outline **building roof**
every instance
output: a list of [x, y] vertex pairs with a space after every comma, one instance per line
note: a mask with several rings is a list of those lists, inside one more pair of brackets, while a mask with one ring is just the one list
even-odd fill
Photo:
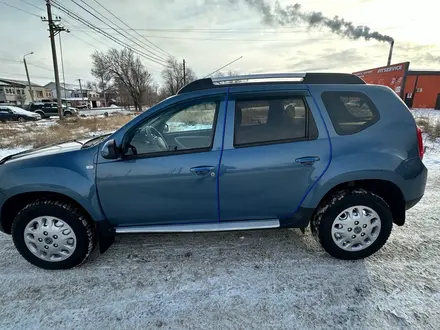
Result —
[[411, 76], [420, 75], [436, 75], [440, 76], [440, 71], [410, 71], [412, 70], [408, 71], [408, 75], [413, 75]]
[[[13, 85], [23, 85], [21, 86], [26, 87], [28, 86], [28, 82], [27, 81], [11, 79], [0, 78], [0, 82], [2, 82], [7, 83]], [[34, 87], [44, 87], [42, 86], [31, 82], [31, 86]]]
[[8, 83], [4, 82], [0, 81], [0, 86], [12, 86]]
[[[73, 90], [71, 91], [79, 90], [81, 89], [79, 85], [71, 84], [65, 84], [61, 82], [60, 85], [61, 88], [68, 90]], [[83, 91], [89, 91], [92, 89], [89, 89], [85, 86], [87, 85], [83, 85], [81, 86]], [[45, 85], [45, 87], [47, 87], [52, 84], [55, 85], [55, 82], [52, 81]]]

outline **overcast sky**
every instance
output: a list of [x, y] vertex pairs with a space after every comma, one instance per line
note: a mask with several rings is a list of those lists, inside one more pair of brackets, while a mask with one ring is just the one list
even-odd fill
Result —
[[[242, 73], [324, 71], [352, 72], [385, 65], [388, 57], [389, 45], [383, 42], [345, 39], [333, 34], [326, 29], [310, 29], [305, 25], [273, 28], [263, 23], [261, 15], [241, 0], [98, 0], [102, 5], [150, 41], [179, 60], [186, 59], [187, 65], [192, 67], [200, 78], [240, 56], [244, 57], [227, 68]], [[320, 11], [328, 17], [339, 16], [358, 25], [367, 25], [373, 30], [392, 36], [396, 41], [393, 63], [411, 61], [410, 69], [440, 70], [440, 35], [438, 25], [439, 5], [431, 0], [408, 1], [404, 0], [311, 0], [299, 2], [303, 11]], [[45, 0], [0, 0], [0, 6], [0, 77], [26, 80], [22, 59], [23, 54], [33, 51], [34, 55], [27, 56], [32, 81], [43, 84], [53, 80], [52, 60], [46, 22], [42, 22], [37, 16], [45, 16]], [[74, 83], [77, 78], [92, 82], [90, 53], [96, 50], [104, 51], [110, 47], [120, 46], [90, 30], [55, 8], [53, 13], [62, 17], [64, 25], [71, 30], [71, 34], [63, 33], [62, 40], [66, 83]], [[133, 43], [124, 39], [78, 6], [71, 0], [56, 1], [99, 27], [106, 27], [105, 31], [136, 47]], [[159, 83], [162, 66], [142, 57], [144, 64]], [[123, 24], [106, 12], [93, 0], [87, 0], [88, 3], [123, 28]], [[23, 12], [5, 5], [1, 2], [5, 2], [29, 12]], [[165, 57], [159, 50], [149, 48], [156, 56]], [[146, 40], [131, 32], [139, 40], [148, 45]], [[282, 0], [281, 6], [296, 2]], [[43, 10], [30, 6], [26, 2], [35, 5]], [[74, 1], [85, 6], [81, 0]]]

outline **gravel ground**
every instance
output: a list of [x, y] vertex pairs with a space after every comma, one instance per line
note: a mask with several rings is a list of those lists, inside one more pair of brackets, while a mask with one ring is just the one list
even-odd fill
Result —
[[0, 329], [259, 329], [437, 329], [440, 322], [440, 262], [439, 221], [440, 165], [436, 159], [427, 159], [430, 175], [426, 194], [422, 202], [408, 212], [407, 223], [404, 227], [395, 227], [387, 245], [374, 256], [362, 261], [346, 262], [332, 259], [316, 244], [308, 230], [304, 236], [297, 230], [284, 230], [199, 234], [139, 235], [119, 236], [113, 246], [103, 255], [94, 254], [88, 262], [79, 268], [68, 271], [45, 271], [28, 264], [16, 251], [9, 235], [0, 234]]

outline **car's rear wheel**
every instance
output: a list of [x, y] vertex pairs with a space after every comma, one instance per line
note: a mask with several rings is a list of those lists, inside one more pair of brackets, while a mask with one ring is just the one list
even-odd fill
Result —
[[386, 242], [391, 232], [393, 224], [393, 219], [391, 211], [386, 202], [380, 197], [370, 192], [360, 189], [341, 191], [336, 193], [319, 207], [311, 223], [312, 232], [316, 238], [327, 252], [334, 257], [347, 260], [353, 260], [365, 258], [377, 252]]
[[72, 113], [68, 111], [67, 111], [65, 112], [64, 113], [64, 117], [66, 118], [68, 118], [72, 117]]
[[25, 122], [25, 118], [21, 116], [20, 116], [16, 119], [20, 122]]
[[31, 263], [39, 267], [46, 269], [66, 269], [74, 267], [82, 263], [88, 256], [91, 252], [95, 244], [95, 236], [93, 228], [87, 218], [82, 214], [80, 210], [70, 204], [59, 201], [46, 201], [37, 201], [28, 205], [18, 214], [13, 223], [12, 228], [12, 234], [14, 243], [17, 249], [24, 258]]

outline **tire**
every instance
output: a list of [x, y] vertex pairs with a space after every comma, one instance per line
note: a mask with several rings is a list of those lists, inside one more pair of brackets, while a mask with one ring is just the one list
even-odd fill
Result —
[[[393, 217], [389, 206], [382, 198], [372, 193], [362, 189], [356, 189], [352, 190], [346, 190], [335, 193], [332, 197], [321, 205], [316, 212], [311, 222], [311, 229], [314, 236], [328, 254], [336, 258], [346, 260], [353, 260], [362, 259], [370, 256], [376, 252], [385, 244], [391, 233], [393, 224]], [[352, 208], [353, 212], [360, 211], [354, 206], [362, 206], [367, 212], [373, 210], [369, 217], [359, 221], [358, 225], [354, 225], [355, 218], [348, 218], [347, 226], [344, 223], [343, 217], [346, 217], [346, 213], [342, 213]], [[370, 237], [370, 243], [363, 241], [360, 243], [355, 243], [362, 237], [359, 235], [363, 235], [362, 239]], [[353, 243], [344, 248], [340, 245], [344, 244], [348, 241], [352, 241]], [[368, 231], [374, 227], [371, 237]], [[339, 230], [343, 231], [342, 236], [338, 232]], [[331, 233], [333, 228], [336, 233]], [[368, 227], [363, 230], [363, 226]], [[377, 224], [379, 219], [379, 228]]]
[[[95, 245], [95, 234], [93, 228], [88, 220], [79, 209], [68, 203], [60, 201], [41, 200], [30, 204], [20, 211], [14, 220], [12, 226], [12, 235], [15, 246], [21, 255], [29, 262], [36, 266], [46, 269], [67, 269], [75, 267], [79, 265], [85, 261], [92, 251]], [[30, 232], [35, 234], [31, 241], [25, 237], [25, 232], [30, 233], [29, 229], [33, 223], [38, 222], [37, 219], [41, 221], [53, 221], [51, 227], [38, 224], [36, 224], [37, 230]], [[38, 256], [31, 251], [30, 245], [38, 246], [32, 242], [36, 242], [40, 248], [35, 248], [37, 255], [42, 251], [47, 248], [53, 249], [53, 254], [49, 254], [44, 258]], [[71, 230], [67, 240], [63, 240], [65, 233]], [[59, 260], [49, 261], [49, 257], [59, 258]], [[69, 242], [69, 248], [59, 247], [56, 243], [66, 247]], [[42, 243], [36, 241], [43, 238]], [[70, 241], [72, 234], [75, 237]], [[50, 241], [46, 241], [49, 237]], [[62, 228], [68, 229], [67, 231]]]
[[20, 122], [25, 122], [25, 118], [21, 116], [20, 116], [16, 119]]
[[36, 113], [40, 115], [42, 119], [45, 119], [46, 117], [44, 113], [39, 111], [37, 112]]
[[72, 113], [68, 111], [67, 110], [64, 114], [65, 119], [66, 118], [68, 118], [72, 117]]

